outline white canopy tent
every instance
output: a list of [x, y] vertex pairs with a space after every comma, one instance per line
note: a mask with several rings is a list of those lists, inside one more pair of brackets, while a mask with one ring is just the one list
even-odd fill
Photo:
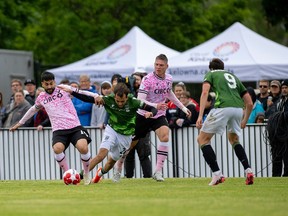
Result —
[[223, 60], [225, 64], [225, 68], [238, 76], [241, 81], [257, 81], [261, 79], [267, 79], [269, 80], [276, 79], [280, 80], [288, 78], [288, 48], [282, 45], [276, 43], [254, 32], [238, 22], [231, 26], [222, 33], [207, 41], [191, 49], [190, 49], [175, 57], [170, 59], [168, 71], [173, 77], [173, 81], [183, 81], [193, 83], [198, 83], [203, 81], [204, 76], [208, 71], [209, 61], [213, 58], [219, 58]]
[[135, 25], [128, 33], [112, 45], [97, 53], [81, 60], [58, 68], [47, 70], [53, 73], [58, 84], [62, 79], [67, 78], [71, 81], [79, 81], [79, 74], [88, 74], [92, 81], [101, 81], [110, 80], [113, 74], [118, 73], [124, 76], [131, 75], [136, 69], [140, 68], [144, 69], [148, 65], [153, 64], [156, 56], [162, 53], [167, 55], [168, 59], [169, 58], [179, 55], [179, 52], [169, 48], [161, 44], [150, 37]]

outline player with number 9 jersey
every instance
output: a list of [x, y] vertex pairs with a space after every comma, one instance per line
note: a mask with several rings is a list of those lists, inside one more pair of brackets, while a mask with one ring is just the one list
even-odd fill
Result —
[[243, 100], [242, 99], [243, 94], [246, 93], [246, 88], [236, 76], [229, 72], [224, 70], [213, 70], [206, 74], [204, 78], [204, 82], [209, 82], [211, 86], [211, 90], [215, 92], [216, 95], [214, 107], [217, 108], [234, 107], [243, 108], [244, 104]]

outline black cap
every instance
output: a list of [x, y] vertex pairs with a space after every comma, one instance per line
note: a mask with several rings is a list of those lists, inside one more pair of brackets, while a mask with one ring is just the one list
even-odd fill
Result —
[[288, 79], [284, 80], [281, 82], [281, 87], [284, 85], [288, 87]]
[[24, 83], [24, 85], [31, 84], [36, 85], [35, 81], [30, 79], [27, 79]]

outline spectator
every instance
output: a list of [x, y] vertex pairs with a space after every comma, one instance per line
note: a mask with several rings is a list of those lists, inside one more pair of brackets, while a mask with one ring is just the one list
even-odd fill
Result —
[[[92, 107], [91, 126], [97, 127], [103, 129], [105, 128], [105, 121], [107, 124], [107, 113], [104, 106], [100, 106], [95, 104], [94, 103]], [[100, 95], [104, 96], [108, 96], [112, 91], [112, 85], [109, 81], [105, 81], [101, 83], [100, 93], [101, 91]]]
[[96, 81], [94, 81], [92, 87], [94, 87], [96, 91], [97, 92], [101, 92], [101, 83], [100, 83]]
[[[91, 121], [92, 107], [93, 104], [81, 101], [80, 99], [73, 97], [72, 100], [73, 103], [77, 112], [77, 114], [80, 120], [82, 126], [90, 126]], [[89, 91], [95, 93], [97, 92], [91, 87], [90, 82], [90, 78], [88, 75], [84, 74], [82, 74], [81, 76], [80, 74], [79, 82], [80, 88], [78, 89]]]
[[61, 84], [69, 85], [70, 82], [68, 78], [65, 78], [61, 80], [60, 83]]
[[28, 94], [25, 95], [25, 99], [32, 105], [34, 105], [36, 97], [36, 84], [34, 80], [28, 79], [24, 82], [25, 88], [27, 90]]
[[119, 79], [120, 79], [123, 77], [119, 74], [113, 74], [112, 78], [111, 76], [112, 91], [114, 91], [114, 88], [117, 84]]
[[22, 82], [18, 79], [13, 79], [11, 82], [11, 90], [12, 94], [9, 101], [6, 106], [6, 110], [11, 110], [14, 106], [14, 96], [15, 92], [16, 92], [23, 89], [22, 84]]
[[281, 85], [279, 81], [275, 80], [272, 80], [270, 84], [270, 95], [267, 100], [267, 108], [265, 112], [265, 117], [267, 120], [270, 116], [272, 114], [276, 111], [275, 108], [274, 104], [279, 100], [281, 92]]
[[[44, 107], [42, 107], [38, 112], [34, 114], [34, 127], [36, 127], [38, 131], [43, 130], [43, 127], [50, 127], [51, 125], [49, 117]], [[45, 89], [42, 87], [38, 87], [36, 91], [36, 99], [41, 92], [45, 92]]]
[[[272, 177], [278, 177], [282, 176], [288, 177], [288, 132], [287, 134], [288, 126], [288, 117], [287, 119], [288, 113], [288, 80], [284, 80], [281, 84], [281, 96], [279, 100], [275, 104], [275, 111], [269, 118], [267, 124], [267, 132], [269, 143], [271, 147], [272, 163]], [[284, 166], [284, 173], [283, 170], [283, 164]]]
[[260, 92], [257, 96], [257, 98], [261, 103], [265, 111], [266, 111], [267, 107], [267, 101], [269, 94], [269, 81], [267, 80], [260, 80], [259, 83], [259, 90]]
[[187, 90], [180, 95], [180, 101], [186, 108], [190, 110], [191, 114], [189, 117], [179, 108], [176, 109], [175, 120], [172, 122], [168, 122], [170, 123], [169, 126], [171, 128], [176, 128], [187, 127], [191, 125], [196, 123], [198, 116], [199, 113], [196, 111], [196, 107], [195, 106], [190, 100], [190, 94]]
[[259, 124], [257, 123], [264, 123], [265, 121], [265, 114], [263, 113], [258, 113], [256, 117], [255, 122], [255, 123]]
[[250, 115], [247, 123], [255, 123], [256, 121], [256, 117], [258, 114], [259, 113], [263, 113], [265, 112], [262, 105], [259, 100], [256, 99], [256, 95], [254, 89], [251, 87], [247, 87], [247, 90], [252, 100], [253, 104], [253, 108]]
[[[6, 116], [7, 114], [7, 118], [5, 121], [3, 127], [8, 128], [12, 126], [18, 122], [29, 109], [31, 106], [28, 101], [25, 100], [23, 90], [18, 90], [14, 95], [14, 105], [11, 109], [7, 111]], [[31, 126], [33, 119], [34, 118], [31, 118], [22, 126], [27, 127]]]
[[1, 91], [0, 93], [0, 128], [2, 127], [5, 120], [4, 120], [6, 109], [6, 108], [3, 103], [3, 95]]

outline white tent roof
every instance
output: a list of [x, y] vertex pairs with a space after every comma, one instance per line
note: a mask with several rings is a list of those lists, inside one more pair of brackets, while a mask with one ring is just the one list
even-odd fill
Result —
[[213, 58], [219, 58], [223, 60], [225, 65], [225, 69], [229, 70], [238, 76], [241, 81], [257, 81], [261, 79], [269, 79], [267, 80], [277, 79], [281, 80], [288, 77], [288, 48], [282, 45], [276, 43], [254, 32], [238, 22], [236, 22], [222, 33], [207, 41], [191, 49], [190, 49], [175, 57], [170, 59], [168, 71], [173, 77], [173, 81], [198, 82], [203, 82], [204, 74], [208, 71], [209, 61]]
[[127, 34], [110, 46], [95, 54], [76, 62], [58, 68], [47, 70], [55, 74], [56, 82], [60, 82], [63, 78], [67, 78], [71, 81], [79, 81], [79, 74], [86, 74], [90, 75], [91, 81], [101, 81], [110, 80], [113, 74], [119, 73], [123, 76], [131, 75], [138, 68], [144, 68], [148, 65], [153, 64], [156, 56], [162, 53], [166, 55], [169, 58], [177, 55], [180, 53], [161, 44], [150, 37], [135, 25]]

